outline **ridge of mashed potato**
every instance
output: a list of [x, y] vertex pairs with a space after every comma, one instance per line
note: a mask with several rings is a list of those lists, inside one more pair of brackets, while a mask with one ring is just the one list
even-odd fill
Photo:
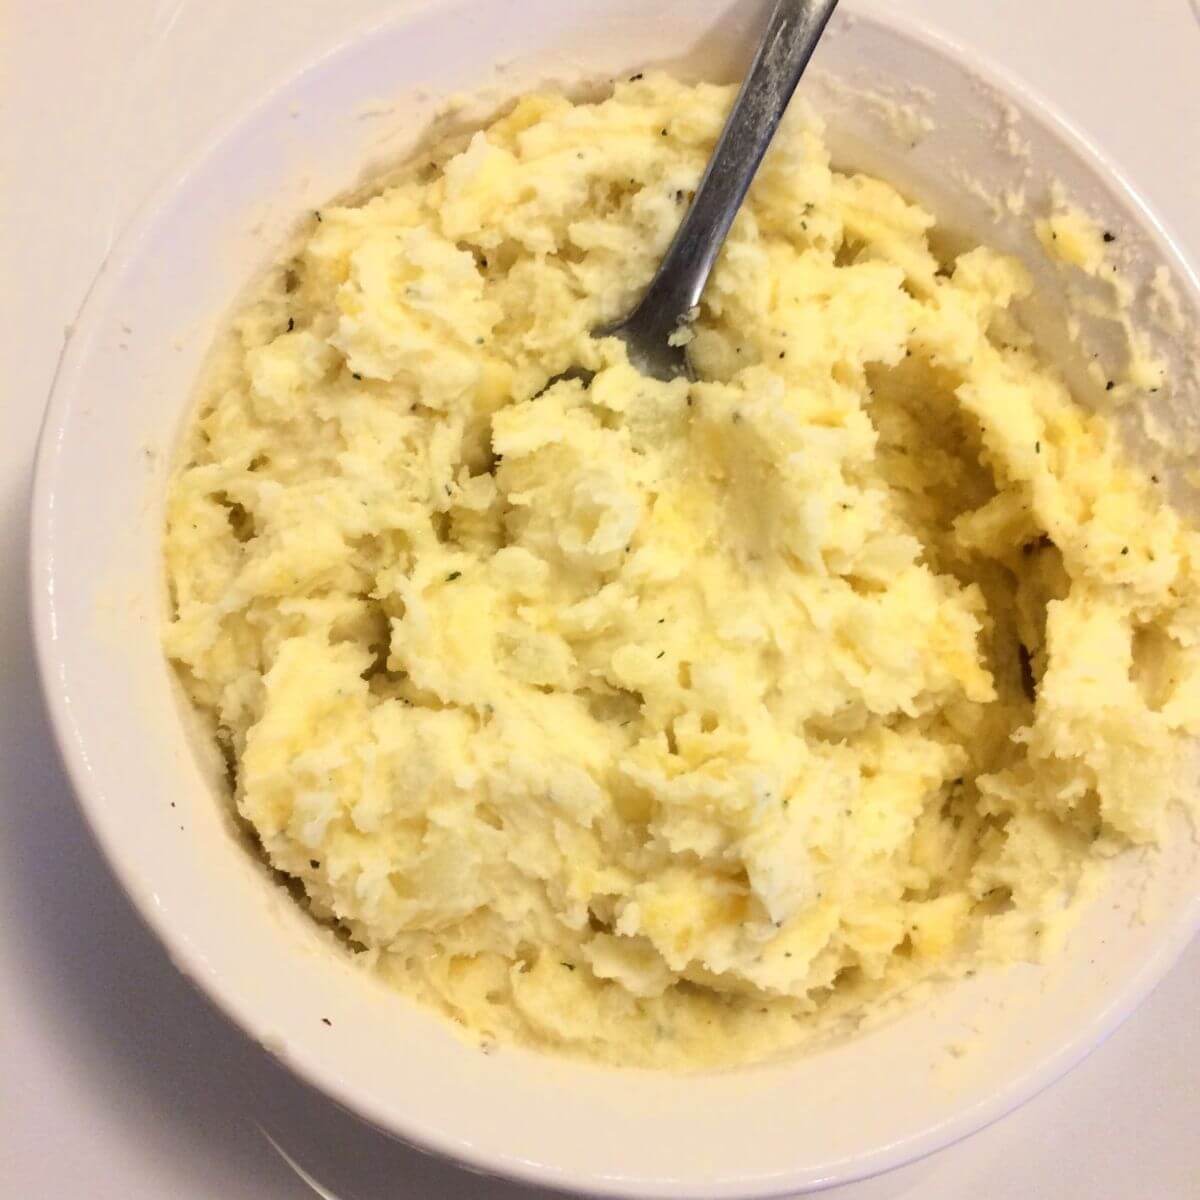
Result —
[[[1079, 407], [1010, 312], [1031, 285], [1018, 262], [981, 247], [943, 264], [929, 247], [935, 219], [879, 180], [832, 171], [819, 122], [799, 108], [785, 124], [735, 225], [705, 296], [689, 349], [699, 381], [653, 382], [629, 368], [622, 345], [587, 332], [631, 308], [666, 248], [717, 136], [733, 92], [652, 74], [591, 105], [535, 94], [464, 144], [419, 161], [369, 200], [316, 213], [293, 260], [274, 270], [216, 354], [169, 498], [166, 557], [173, 607], [166, 648], [229, 757], [238, 805], [274, 866], [300, 880], [317, 915], [337, 921], [400, 986], [481, 1035], [643, 1066], [733, 1063], [772, 1054], [919, 981], [1038, 953], [1096, 863], [1131, 844], [1152, 842], [1183, 781], [1186, 745], [1200, 725], [1200, 539], [1122, 457], [1112, 425]], [[548, 380], [574, 365], [595, 371], [593, 382]]]

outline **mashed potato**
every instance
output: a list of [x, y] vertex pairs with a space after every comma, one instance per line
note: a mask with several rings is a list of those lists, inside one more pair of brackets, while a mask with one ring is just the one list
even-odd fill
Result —
[[[334, 920], [402, 987], [479, 1034], [639, 1065], [739, 1062], [776, 1052], [914, 982], [1036, 953], [1096, 861], [1156, 835], [1200, 723], [1200, 539], [1122, 459], [1111, 425], [1079, 407], [1009, 311], [1030, 285], [1019, 263], [981, 247], [943, 264], [930, 248], [934, 219], [879, 180], [832, 171], [816, 119], [796, 112], [771, 152], [707, 290], [690, 349], [698, 381], [652, 382], [629, 368], [621, 344], [588, 333], [631, 307], [667, 246], [718, 133], [732, 92], [653, 76], [621, 84], [602, 104], [531, 95], [485, 131], [416, 163], [371, 200], [316, 213], [295, 258], [274, 271], [217, 354], [169, 501], [166, 555], [173, 605], [166, 647], [228, 756], [238, 805], [274, 866], [300, 880], [317, 915]], [[594, 381], [548, 381], [574, 364], [594, 370]]]

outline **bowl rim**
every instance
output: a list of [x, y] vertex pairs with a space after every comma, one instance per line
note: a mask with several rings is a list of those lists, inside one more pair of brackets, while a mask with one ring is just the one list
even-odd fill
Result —
[[[57, 362], [39, 434], [31, 492], [29, 557], [30, 621], [41, 694], [60, 759], [87, 827], [135, 912], [168, 953], [173, 963], [234, 1025], [265, 1048], [293, 1074], [345, 1110], [389, 1136], [473, 1170], [571, 1194], [612, 1197], [717, 1200], [777, 1196], [858, 1181], [920, 1159], [992, 1124], [1063, 1076], [1106, 1040], [1154, 989], [1200, 929], [1200, 892], [1165, 926], [1152, 952], [1113, 992], [1110, 1000], [1066, 1041], [980, 1101], [916, 1133], [857, 1156], [845, 1169], [746, 1172], [717, 1179], [703, 1191], [664, 1176], [586, 1175], [514, 1155], [493, 1154], [461, 1140], [442, 1126], [425, 1126], [413, 1112], [400, 1113], [357, 1096], [336, 1071], [302, 1045], [289, 1046], [286, 1056], [275, 1049], [247, 987], [214, 973], [193, 940], [179, 934], [171, 918], [142, 885], [138, 856], [129, 852], [107, 824], [93, 782], [86, 735], [76, 717], [59, 648], [56, 593], [57, 549], [54, 519], [59, 456], [70, 397], [79, 386], [98, 320], [109, 308], [141, 244], [186, 189], [226, 145], [264, 118], [289, 92], [333, 67], [365, 37], [424, 18], [433, 8], [467, 8], [474, 0], [433, 0], [382, 19], [360, 23], [312, 61], [274, 82], [254, 101], [223, 122], [137, 208], [109, 250], [84, 295]], [[1174, 263], [1195, 299], [1200, 297], [1200, 274], [1178, 239], [1121, 170], [1068, 116], [1023, 78], [910, 14], [895, 11], [878, 0], [852, 0], [842, 11], [956, 62], [1050, 130], [1094, 170], [1107, 176], [1111, 187], [1167, 261]]]

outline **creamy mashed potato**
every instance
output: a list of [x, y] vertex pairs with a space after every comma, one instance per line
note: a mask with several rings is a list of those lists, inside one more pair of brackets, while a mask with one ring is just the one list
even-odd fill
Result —
[[[588, 333], [631, 307], [666, 248], [719, 131], [732, 91], [654, 76], [621, 84], [602, 104], [531, 95], [485, 131], [418, 162], [370, 200], [316, 213], [294, 259], [275, 270], [217, 353], [169, 500], [166, 553], [173, 607], [166, 647], [227, 754], [240, 811], [276, 868], [300, 880], [317, 915], [334, 920], [402, 987], [478, 1033], [635, 1065], [734, 1063], [776, 1052], [914, 982], [1039, 952], [1096, 861], [1157, 835], [1200, 718], [1199, 538], [1123, 460], [1111, 425], [1077, 405], [1010, 311], [1030, 285], [1020, 264], [982, 247], [943, 263], [930, 248], [935, 219], [879, 180], [832, 171], [818, 122], [797, 111], [768, 157], [707, 290], [689, 349], [698, 381], [652, 382], [629, 368], [621, 344]], [[550, 378], [577, 364], [596, 372], [592, 384]]]

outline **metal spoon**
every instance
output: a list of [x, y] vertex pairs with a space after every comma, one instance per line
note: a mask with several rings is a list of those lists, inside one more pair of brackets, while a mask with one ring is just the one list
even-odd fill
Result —
[[[804, 70], [836, 5], [838, 0], [777, 0], [761, 41], [691, 203], [657, 271], [635, 309], [623, 319], [594, 331], [597, 337], [620, 337], [626, 344], [630, 362], [643, 374], [664, 381], [690, 374], [685, 348], [670, 342], [671, 335], [693, 319], [705, 285], [725, 239]], [[590, 374], [577, 369], [566, 375], [590, 381]]]

